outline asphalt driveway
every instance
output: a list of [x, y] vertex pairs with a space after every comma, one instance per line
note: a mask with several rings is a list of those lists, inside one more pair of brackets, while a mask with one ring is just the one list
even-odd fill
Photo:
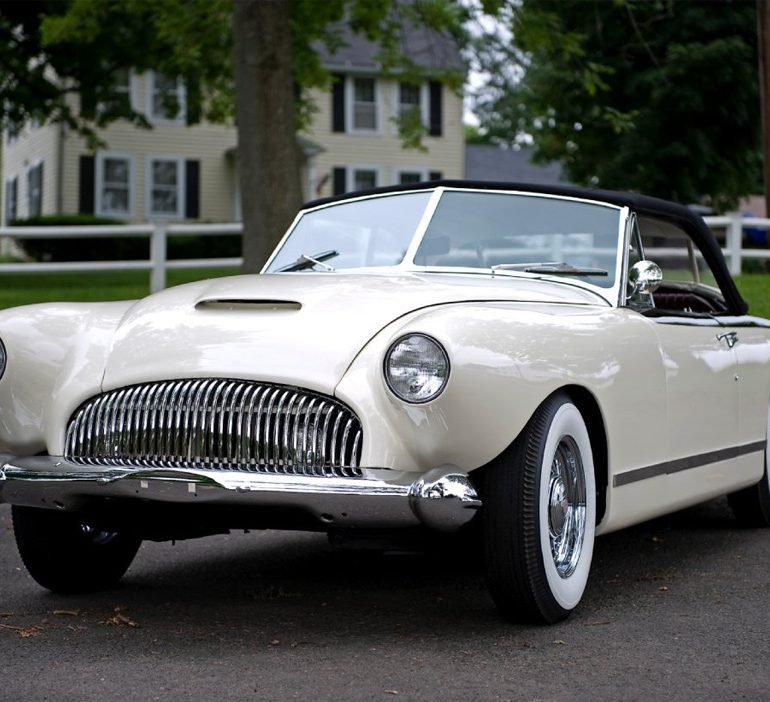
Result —
[[484, 587], [483, 577], [473, 554], [461, 550], [383, 555], [333, 550], [322, 534], [258, 532], [168, 544], [144, 543], [120, 589], [86, 596], [55, 596], [39, 588], [24, 572], [13, 542], [8, 505], [0, 505], [0, 700], [535, 700], [770, 699], [770, 532], [738, 529], [723, 499], [599, 539], [587, 593], [578, 611], [564, 623], [548, 628], [511, 626], [499, 620]]

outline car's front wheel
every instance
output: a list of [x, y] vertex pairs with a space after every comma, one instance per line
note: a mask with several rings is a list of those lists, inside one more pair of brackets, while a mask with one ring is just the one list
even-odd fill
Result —
[[106, 589], [115, 585], [128, 569], [141, 543], [138, 537], [120, 532], [101, 530], [90, 525], [75, 514], [15, 505], [12, 509], [12, 519], [17, 546], [22, 560], [31, 576], [42, 586], [55, 592], [74, 593]]
[[484, 540], [487, 582], [493, 598], [503, 616], [512, 621], [526, 623], [553, 623], [567, 616], [581, 599], [586, 586], [593, 551], [596, 505], [594, 468], [590, 438], [581, 413], [565, 394], [557, 393], [549, 398], [540, 406], [515, 442], [489, 468], [484, 478]]

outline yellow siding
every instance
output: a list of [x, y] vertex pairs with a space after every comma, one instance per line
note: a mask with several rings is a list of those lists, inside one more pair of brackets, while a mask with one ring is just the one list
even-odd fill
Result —
[[[134, 204], [132, 221], [147, 221], [146, 190], [146, 164], [149, 156], [165, 156], [200, 160], [200, 204], [198, 221], [231, 222], [234, 217], [234, 171], [233, 150], [236, 144], [236, 132], [232, 126], [204, 124], [188, 127], [183, 124], [157, 124], [150, 130], [140, 129], [126, 122], [116, 122], [100, 133], [100, 137], [107, 144], [103, 151], [132, 155], [134, 164]], [[63, 212], [77, 212], [79, 205], [79, 156], [91, 153], [78, 135], [69, 135], [65, 142]], [[141, 108], [146, 105], [147, 76], [134, 76], [132, 83], [132, 98], [134, 106]]]
[[[337, 167], [376, 167], [379, 171], [379, 185], [389, 185], [398, 183], [398, 170], [440, 171], [443, 178], [462, 178], [464, 174], [464, 133], [462, 121], [462, 99], [447, 88], [443, 87], [442, 137], [427, 137], [422, 141], [428, 152], [405, 149], [391, 120], [395, 112], [395, 82], [378, 80], [379, 97], [379, 130], [373, 134], [355, 133], [336, 133], [332, 131], [332, 117], [331, 98], [328, 92], [317, 91], [313, 96], [317, 109], [308, 137], [325, 150], [315, 158], [313, 171], [310, 176], [313, 181], [312, 197], [321, 197], [333, 194], [332, 168]], [[323, 181], [322, 188], [317, 186]]]
[[[134, 162], [134, 211], [133, 221], [144, 221], [148, 220], [145, 196], [147, 158], [151, 156], [167, 156], [200, 160], [200, 211], [199, 220], [217, 222], [232, 221], [234, 214], [234, 176], [232, 155], [228, 155], [228, 151], [234, 148], [236, 141], [235, 129], [216, 125], [202, 125], [191, 127], [167, 125], [159, 125], [150, 130], [140, 130], [126, 123], [117, 123], [102, 132], [102, 138], [108, 146], [102, 151], [120, 154], [131, 154]], [[91, 153], [81, 139], [71, 135], [65, 142], [65, 162], [63, 212], [77, 212], [79, 205], [79, 156]]]
[[[332, 172], [335, 167], [376, 169], [379, 174], [378, 185], [397, 184], [399, 170], [419, 171], [426, 176], [430, 171], [439, 171], [444, 178], [462, 178], [464, 173], [464, 139], [461, 98], [443, 87], [442, 137], [425, 137], [426, 152], [404, 149], [391, 118], [395, 113], [396, 83], [378, 79], [380, 130], [373, 134], [332, 132], [331, 94], [317, 91], [314, 96], [318, 111], [306, 136], [324, 150], [311, 159], [303, 175], [307, 199], [333, 194]], [[188, 127], [183, 124], [156, 124], [152, 130], [139, 129], [126, 122], [118, 122], [99, 133], [106, 146], [102, 151], [130, 156], [133, 162], [133, 207], [131, 221], [147, 221], [146, 190], [147, 157], [160, 156], [199, 160], [200, 164], [200, 186], [199, 221], [230, 222], [236, 218], [236, 173], [234, 153], [238, 137], [233, 126], [204, 124]], [[59, 126], [26, 129], [14, 143], [5, 145], [3, 169], [5, 178], [19, 175], [18, 216], [26, 216], [26, 172], [39, 160], [44, 160], [43, 213], [77, 213], [79, 209], [80, 157], [91, 154], [82, 138]], [[132, 102], [136, 109], [147, 110], [148, 75], [133, 75], [131, 84]]]

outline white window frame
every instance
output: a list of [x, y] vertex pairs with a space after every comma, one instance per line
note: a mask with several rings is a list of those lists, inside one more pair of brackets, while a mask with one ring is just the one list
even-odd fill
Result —
[[31, 196], [32, 196], [29, 185], [29, 177], [31, 172], [43, 165], [44, 161], [40, 159], [31, 164], [26, 173], [26, 191], [27, 218], [39, 216], [43, 216], [44, 192], [44, 170], [41, 175], [39, 193], [39, 212], [33, 213]]
[[355, 174], [360, 171], [367, 171], [375, 173], [375, 183], [373, 187], [378, 187], [382, 185], [382, 171], [381, 167], [375, 165], [359, 164], [351, 165], [346, 168], [346, 192], [352, 192], [356, 191], [355, 182]]
[[[5, 180], [3, 195], [3, 217], [4, 225], [8, 226], [10, 222], [18, 218], [19, 190], [19, 179], [16, 175]], [[9, 217], [8, 199], [10, 186], [15, 187], [14, 202], [14, 208], [13, 217]]]
[[5, 143], [9, 146], [17, 142], [19, 139], [26, 126], [25, 124], [20, 124], [6, 127], [5, 132]]
[[[429, 95], [427, 82], [423, 82], [419, 85], [420, 95], [420, 101], [419, 105], [422, 125], [427, 129], [429, 128]], [[396, 80], [393, 85], [392, 98], [393, 109], [392, 110], [392, 115], [394, 122], [394, 132], [398, 132], [398, 123], [401, 112], [400, 91], [401, 81]]]
[[[382, 125], [381, 115], [382, 111], [382, 97], [381, 82], [377, 77], [366, 74], [357, 75], [353, 74], [346, 77], [345, 88], [345, 116], [346, 132], [353, 134], [371, 135], [381, 133]], [[355, 81], [359, 79], [373, 80], [374, 84], [374, 103], [375, 125], [375, 129], [365, 128], [356, 128], [354, 121], [355, 109], [354, 111]]]
[[[134, 158], [132, 154], [120, 152], [101, 151], [96, 154], [94, 174], [94, 210], [96, 215], [108, 217], [125, 218], [133, 218], [135, 207], [135, 173]], [[106, 209], [102, 201], [104, 180], [104, 162], [107, 159], [123, 160], [128, 162], [128, 211]]]
[[180, 77], [176, 77], [176, 94], [180, 109], [175, 118], [169, 118], [162, 115], [156, 115], [154, 111], [154, 100], [156, 79], [159, 74], [154, 71], [150, 71], [147, 75], [146, 80], [146, 114], [149, 120], [154, 124], [186, 125], [187, 106], [186, 95], [186, 88], [183, 81]]
[[[134, 89], [135, 81], [135, 73], [133, 69], [129, 68], [128, 71], [127, 83], [125, 85], [125, 90], [122, 90], [123, 86], [124, 85], [116, 83], [116, 92], [121, 93], [125, 93], [128, 99], [129, 108], [133, 110], [135, 103]], [[103, 111], [103, 107], [102, 103], [97, 103], [96, 108], [97, 115], [98, 114]]]
[[[147, 218], [153, 220], [171, 220], [184, 219], [186, 208], [185, 198], [186, 190], [186, 177], [185, 158], [179, 155], [157, 154], [151, 154], [146, 157], [145, 162], [145, 210]], [[152, 166], [155, 161], [174, 161], [177, 165], [177, 210], [173, 213], [152, 211], [152, 192], [153, 188], [152, 173]]]

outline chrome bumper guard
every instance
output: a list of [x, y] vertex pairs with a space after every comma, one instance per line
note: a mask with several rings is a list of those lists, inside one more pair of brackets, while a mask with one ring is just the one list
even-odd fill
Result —
[[469, 521], [482, 504], [467, 474], [451, 465], [443, 465], [422, 474], [386, 469], [366, 469], [362, 478], [323, 477], [262, 474], [223, 470], [141, 468], [100, 465], [80, 466], [52, 456], [17, 457], [0, 455], [0, 501], [20, 505], [75, 511], [93, 498], [123, 498], [187, 504], [200, 503], [240, 506], [281, 506], [304, 509], [330, 527], [406, 527], [420, 524], [442, 531], [455, 531]]

